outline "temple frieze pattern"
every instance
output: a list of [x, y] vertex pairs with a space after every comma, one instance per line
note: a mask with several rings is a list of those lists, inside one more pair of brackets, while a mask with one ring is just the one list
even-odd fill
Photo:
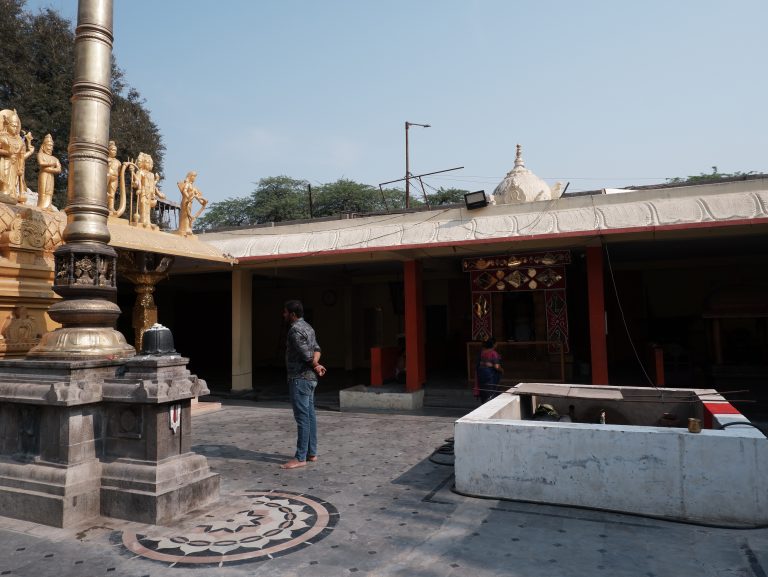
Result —
[[307, 225], [290, 225], [266, 229], [241, 230], [203, 235], [204, 240], [236, 258], [383, 248], [406, 248], [410, 245], [446, 244], [463, 242], [563, 234], [595, 233], [680, 225], [692, 225], [768, 218], [768, 180], [756, 180], [735, 183], [624, 192], [620, 194], [579, 196], [514, 205], [490, 206], [475, 212], [456, 208], [437, 211], [366, 217], [341, 221], [311, 223], [313, 231], [306, 231]]

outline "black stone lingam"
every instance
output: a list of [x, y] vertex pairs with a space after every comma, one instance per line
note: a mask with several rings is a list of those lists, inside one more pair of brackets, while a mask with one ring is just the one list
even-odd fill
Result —
[[146, 355], [161, 356], [178, 354], [174, 347], [173, 337], [170, 329], [156, 322], [153, 326], [146, 330], [143, 336], [143, 344], [141, 354]]

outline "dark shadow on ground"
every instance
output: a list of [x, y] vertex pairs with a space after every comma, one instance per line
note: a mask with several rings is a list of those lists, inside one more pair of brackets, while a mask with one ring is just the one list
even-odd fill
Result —
[[286, 459], [285, 455], [258, 452], [241, 448], [231, 445], [201, 444], [192, 446], [192, 450], [207, 457], [239, 460], [254, 461], [269, 463], [283, 463]]

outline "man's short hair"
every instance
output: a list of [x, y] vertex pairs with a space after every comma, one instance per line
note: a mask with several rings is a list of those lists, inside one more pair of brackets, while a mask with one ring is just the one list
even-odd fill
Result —
[[285, 310], [289, 313], [294, 313], [297, 318], [302, 318], [304, 313], [302, 302], [294, 299], [286, 301], [284, 305]]

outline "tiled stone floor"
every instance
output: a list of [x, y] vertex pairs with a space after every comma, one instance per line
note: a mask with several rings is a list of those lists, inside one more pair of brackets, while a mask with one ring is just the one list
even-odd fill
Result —
[[[194, 423], [195, 449], [208, 457], [213, 468], [222, 475], [222, 499], [216, 504], [191, 514], [170, 527], [155, 527], [104, 518], [66, 531], [0, 517], [0, 575], [37, 577], [210, 575], [331, 576], [525, 576], [588, 575], [662, 577], [674, 575], [766, 577], [768, 569], [768, 529], [742, 531], [681, 524], [603, 512], [463, 497], [452, 492], [452, 468], [435, 462], [450, 463], [450, 456], [431, 454], [453, 434], [454, 417], [319, 411], [320, 450], [318, 463], [286, 472], [277, 466], [292, 455], [295, 429], [290, 409], [285, 405], [226, 404], [222, 410], [197, 416]], [[194, 557], [208, 556], [203, 563], [188, 563]], [[266, 543], [256, 548], [249, 539]]]

